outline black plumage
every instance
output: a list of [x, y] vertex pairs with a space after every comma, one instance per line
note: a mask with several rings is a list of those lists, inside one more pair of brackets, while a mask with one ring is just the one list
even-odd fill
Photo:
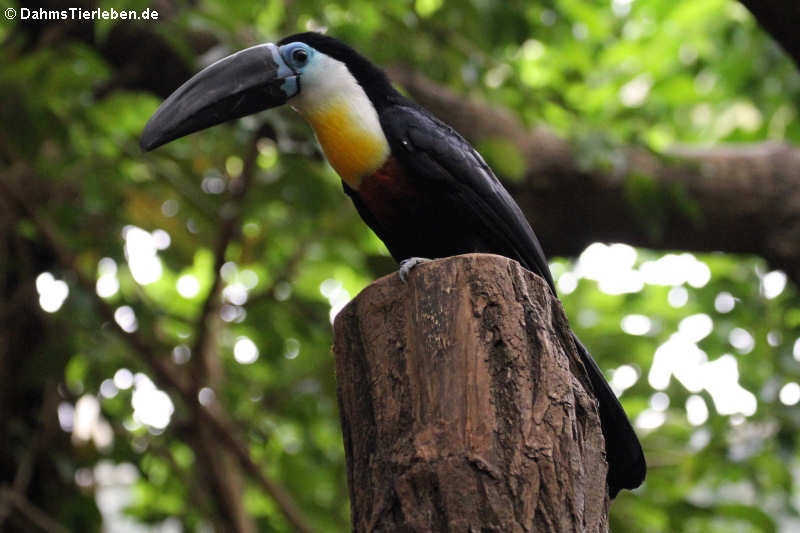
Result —
[[[514, 259], [546, 280], [555, 296], [556, 292], [545, 255], [529, 223], [516, 203], [475, 149], [453, 129], [396, 91], [383, 72], [359, 54], [339, 41], [316, 33], [304, 33], [285, 38], [279, 44], [300, 41], [346, 64], [375, 107], [384, 133], [390, 145], [391, 157], [375, 175], [365, 177], [358, 189], [343, 185], [361, 216], [382, 240], [397, 261], [415, 257], [435, 258], [473, 252], [494, 253]], [[573, 335], [576, 345], [597, 397], [609, 466], [608, 483], [610, 496], [614, 497], [623, 488], [636, 488], [644, 480], [646, 469], [645, 459], [638, 439], [623, 409], [597, 365], [581, 342]], [[388, 174], [392, 179], [381, 179]]]
[[[323, 105], [339, 102], [343, 95], [354, 100], [351, 106], [343, 105], [350, 115], [332, 114], [322, 130], [334, 138], [326, 154], [360, 162], [340, 173], [351, 185], [343, 185], [362, 217], [386, 245], [398, 262], [413, 257], [437, 258], [472, 252], [493, 253], [509, 257], [546, 280], [555, 296], [555, 288], [543, 250], [521, 210], [474, 148], [450, 127], [397, 92], [383, 72], [341, 41], [315, 33], [302, 33], [285, 38], [276, 45], [269, 43], [252, 47], [214, 63], [191, 78], [172, 94], [150, 118], [139, 143], [147, 151], [171, 140], [245, 114], [295, 101]], [[622, 489], [639, 487], [647, 469], [640, 444], [622, 408], [595, 362], [576, 337], [575, 344], [587, 371], [598, 402], [609, 467], [608, 486], [612, 498]], [[327, 71], [303, 70], [312, 56], [306, 45], [346, 66], [324, 59], [320, 64], [332, 69], [330, 78]], [[304, 80], [311, 83], [311, 91], [303, 95]]]

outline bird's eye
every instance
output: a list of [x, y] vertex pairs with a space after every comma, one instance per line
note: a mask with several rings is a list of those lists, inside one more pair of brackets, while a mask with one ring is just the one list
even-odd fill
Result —
[[299, 66], [305, 64], [309, 56], [308, 52], [305, 49], [299, 48], [292, 52], [292, 58], [295, 63]]

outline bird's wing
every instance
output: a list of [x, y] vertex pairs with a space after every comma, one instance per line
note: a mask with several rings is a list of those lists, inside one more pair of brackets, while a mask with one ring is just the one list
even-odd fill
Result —
[[[382, 124], [392, 145], [392, 154], [409, 154], [401, 160], [419, 179], [439, 180], [454, 202], [468, 207], [470, 213], [461, 213], [465, 217], [477, 217], [480, 223], [471, 227], [485, 233], [480, 237], [498, 247], [494, 252], [516, 259], [525, 267], [546, 279], [555, 295], [552, 279], [544, 253], [531, 227], [518, 206], [474, 148], [451, 128], [423, 110], [410, 105], [393, 107], [383, 111]], [[598, 400], [610, 471], [608, 479], [610, 493], [613, 498], [621, 488], [634, 488], [640, 485], [645, 477], [646, 465], [639, 441], [621, 405], [606, 381], [601, 370], [578, 339], [574, 337], [578, 351], [586, 369]]]
[[545, 255], [537, 238], [521, 210], [476, 150], [453, 129], [423, 110], [412, 105], [396, 105], [382, 111], [381, 123], [390, 141], [392, 152], [417, 179], [436, 181], [439, 189], [445, 189], [455, 205], [462, 205], [469, 209], [462, 215], [476, 218], [479, 223], [471, 228], [482, 233], [480, 237], [496, 246], [497, 250], [486, 250], [516, 259], [525, 267], [544, 278], [555, 293], [552, 279]]

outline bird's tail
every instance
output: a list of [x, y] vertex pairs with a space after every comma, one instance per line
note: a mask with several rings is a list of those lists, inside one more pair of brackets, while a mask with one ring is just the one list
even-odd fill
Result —
[[601, 370], [578, 338], [573, 334], [576, 346], [587, 371], [598, 402], [599, 412], [605, 443], [608, 468], [607, 483], [610, 497], [613, 499], [621, 489], [634, 489], [643, 483], [646, 473], [646, 463], [639, 440], [622, 406], [606, 380]]

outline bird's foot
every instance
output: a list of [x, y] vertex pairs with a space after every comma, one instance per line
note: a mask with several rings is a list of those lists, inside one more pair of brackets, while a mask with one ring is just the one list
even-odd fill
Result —
[[418, 257], [411, 257], [400, 262], [400, 266], [397, 272], [399, 278], [403, 283], [407, 283], [407, 277], [411, 270], [416, 266], [421, 263], [429, 262], [432, 260], [428, 258]]

